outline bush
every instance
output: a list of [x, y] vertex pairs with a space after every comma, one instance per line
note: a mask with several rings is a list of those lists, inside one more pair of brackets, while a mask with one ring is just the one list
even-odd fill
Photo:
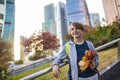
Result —
[[120, 38], [120, 23], [115, 23], [115, 22], [111, 25], [110, 25], [102, 27], [98, 26], [100, 27], [97, 27], [97, 29], [89, 30], [86, 35], [86, 39], [92, 41], [93, 42], [95, 47], [97, 47], [106, 43], [115, 39]]
[[41, 52], [37, 52], [33, 55], [29, 57], [29, 60], [37, 60], [41, 58], [46, 57], [43, 53], [42, 50]]
[[17, 60], [19, 61], [15, 61], [15, 64], [23, 64], [23, 60]]
[[5, 68], [0, 67], [0, 80], [6, 80], [7, 78], [8, 73], [7, 72]]

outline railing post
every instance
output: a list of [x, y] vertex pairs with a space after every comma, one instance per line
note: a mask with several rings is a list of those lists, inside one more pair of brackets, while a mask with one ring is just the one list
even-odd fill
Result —
[[120, 40], [118, 43], [118, 59], [120, 59]]

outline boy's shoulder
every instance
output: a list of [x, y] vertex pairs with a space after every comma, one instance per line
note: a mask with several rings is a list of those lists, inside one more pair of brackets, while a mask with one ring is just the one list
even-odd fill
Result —
[[88, 43], [86, 44], [92, 44], [92, 41], [88, 40], [84, 40]]
[[69, 41], [65, 43], [65, 45], [68, 44], [73, 44], [75, 42], [71, 41]]

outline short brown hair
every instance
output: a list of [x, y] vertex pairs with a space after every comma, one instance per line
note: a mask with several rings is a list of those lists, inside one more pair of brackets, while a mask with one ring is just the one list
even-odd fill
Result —
[[77, 29], [81, 29], [82, 31], [86, 31], [84, 29], [84, 25], [82, 23], [78, 22], [72, 22], [70, 26], [71, 26], [71, 25], [76, 27]]

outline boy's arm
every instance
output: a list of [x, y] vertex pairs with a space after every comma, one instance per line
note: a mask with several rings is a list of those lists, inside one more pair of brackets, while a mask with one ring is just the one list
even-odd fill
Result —
[[63, 62], [64, 59], [68, 57], [67, 56], [65, 51], [65, 47], [64, 45], [58, 56], [53, 62], [52, 66], [56, 64], [58, 65], [62, 62]]
[[91, 44], [93, 49], [96, 53], [95, 57], [94, 58], [95, 67], [97, 68], [99, 64], [99, 61], [97, 51], [93, 45], [91, 41]]
[[59, 66], [59, 65], [67, 56], [65, 52], [65, 45], [62, 50], [60, 52], [58, 56], [53, 62], [52, 67], [53, 75], [57, 78], [58, 78], [60, 73]]

